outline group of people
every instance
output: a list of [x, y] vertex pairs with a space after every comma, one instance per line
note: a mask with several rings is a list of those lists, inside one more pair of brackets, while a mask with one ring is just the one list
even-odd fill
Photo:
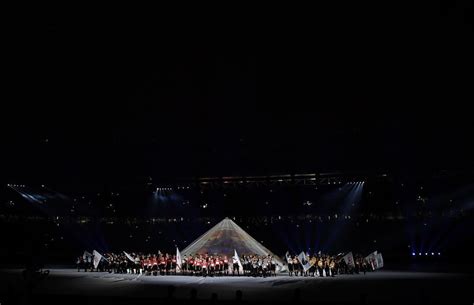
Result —
[[[177, 258], [175, 254], [161, 253], [156, 254], [126, 253], [107, 253], [98, 258], [93, 254], [86, 252], [83, 255], [78, 257], [76, 262], [78, 270], [105, 272], [122, 274], [127, 273], [134, 274], [155, 275], [174, 275], [179, 274], [183, 275], [206, 276], [240, 275], [257, 276], [267, 276], [276, 275], [276, 262], [272, 255], [263, 256], [253, 255], [243, 256], [239, 258], [222, 255], [197, 254], [193, 255], [184, 255], [181, 259], [181, 264], [178, 263]], [[94, 260], [97, 261], [94, 267]]]
[[[86, 251], [83, 255], [77, 258], [77, 270], [96, 271], [122, 274], [165, 275], [173, 275], [210, 276], [241, 275], [259, 277], [276, 276], [277, 267], [280, 271], [283, 266], [278, 266], [277, 260], [271, 255], [244, 255], [238, 258], [234, 256], [201, 254], [184, 255], [178, 263], [177, 255], [158, 252], [157, 254], [123, 253], [90, 254]], [[373, 264], [357, 254], [349, 264], [340, 254], [335, 256], [318, 254], [310, 255], [290, 255], [286, 253], [286, 262], [289, 276], [333, 277], [339, 274], [357, 274], [375, 270]]]
[[372, 264], [363, 257], [357, 254], [353, 259], [353, 262], [348, 263], [342, 255], [328, 255], [318, 253], [320, 254], [306, 255], [303, 257], [295, 255], [287, 255], [286, 258], [289, 276], [333, 277], [339, 274], [358, 274], [376, 270], [375, 269]]

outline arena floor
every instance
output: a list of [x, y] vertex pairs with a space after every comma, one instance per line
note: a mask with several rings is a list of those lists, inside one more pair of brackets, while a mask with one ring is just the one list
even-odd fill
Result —
[[217, 303], [232, 303], [236, 298], [236, 290], [242, 291], [242, 301], [249, 303], [257, 302], [280, 303], [291, 302], [297, 300], [304, 303], [314, 302], [326, 304], [422, 304], [471, 304], [474, 300], [474, 288], [472, 275], [382, 270], [374, 273], [354, 275], [342, 275], [332, 278], [290, 277], [286, 275], [267, 278], [231, 277], [155, 276], [82, 272], [72, 269], [50, 269], [50, 274], [33, 286], [31, 295], [26, 294], [27, 286], [20, 269], [0, 270], [0, 304], [15, 303], [24, 302], [34, 304], [41, 302], [75, 304], [145, 304], [154, 303], [158, 300], [173, 300], [177, 303], [189, 303], [192, 289], [196, 289], [198, 303], [212, 302], [212, 293], [217, 294]]

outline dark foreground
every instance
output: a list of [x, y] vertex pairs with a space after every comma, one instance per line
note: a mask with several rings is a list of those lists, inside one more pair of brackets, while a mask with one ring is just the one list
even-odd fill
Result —
[[396, 271], [384, 270], [364, 275], [344, 275], [333, 278], [319, 278], [291, 277], [284, 275], [271, 278], [228, 277], [210, 278], [183, 276], [167, 276], [163, 277], [78, 272], [72, 269], [51, 269], [50, 274], [28, 286], [19, 269], [0, 270], [0, 304], [113, 304], [161, 304], [165, 303], [186, 304], [232, 304], [241, 302], [245, 304], [256, 303], [287, 303], [302, 304], [307, 303], [332, 304], [474, 304], [474, 284], [472, 275], [444, 273]]

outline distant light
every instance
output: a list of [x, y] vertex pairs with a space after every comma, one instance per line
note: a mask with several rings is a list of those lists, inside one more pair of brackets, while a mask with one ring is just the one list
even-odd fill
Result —
[[420, 256], [423, 254], [421, 253], [417, 254]]
[[413, 251], [412, 256], [415, 256], [417, 254], [414, 252]]
[[425, 253], [425, 256], [428, 256], [428, 253]]
[[435, 255], [433, 251], [431, 254], [433, 257]]
[[438, 256], [442, 255], [440, 254], [442, 253], [438, 252]]

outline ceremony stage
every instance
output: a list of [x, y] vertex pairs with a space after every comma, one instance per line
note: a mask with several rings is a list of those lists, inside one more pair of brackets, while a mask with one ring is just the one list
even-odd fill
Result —
[[29, 304], [39, 304], [44, 301], [50, 304], [155, 304], [160, 300], [168, 300], [180, 304], [189, 302], [194, 291], [196, 300], [191, 303], [205, 304], [214, 302], [226, 304], [235, 302], [238, 289], [242, 292], [242, 301], [246, 303], [288, 303], [298, 300], [303, 303], [316, 302], [324, 304], [400, 304], [451, 304], [472, 303], [474, 296], [472, 275], [449, 273], [415, 272], [381, 270], [373, 273], [348, 275], [342, 275], [331, 278], [291, 277], [285, 275], [263, 278], [243, 277], [231, 277], [155, 276], [90, 272], [78, 272], [74, 269], [50, 269], [50, 274], [33, 286], [30, 298], [26, 296], [27, 286], [20, 269], [0, 270], [0, 295], [2, 304], [8, 304], [7, 299], [12, 303], [20, 303], [26, 297]]

